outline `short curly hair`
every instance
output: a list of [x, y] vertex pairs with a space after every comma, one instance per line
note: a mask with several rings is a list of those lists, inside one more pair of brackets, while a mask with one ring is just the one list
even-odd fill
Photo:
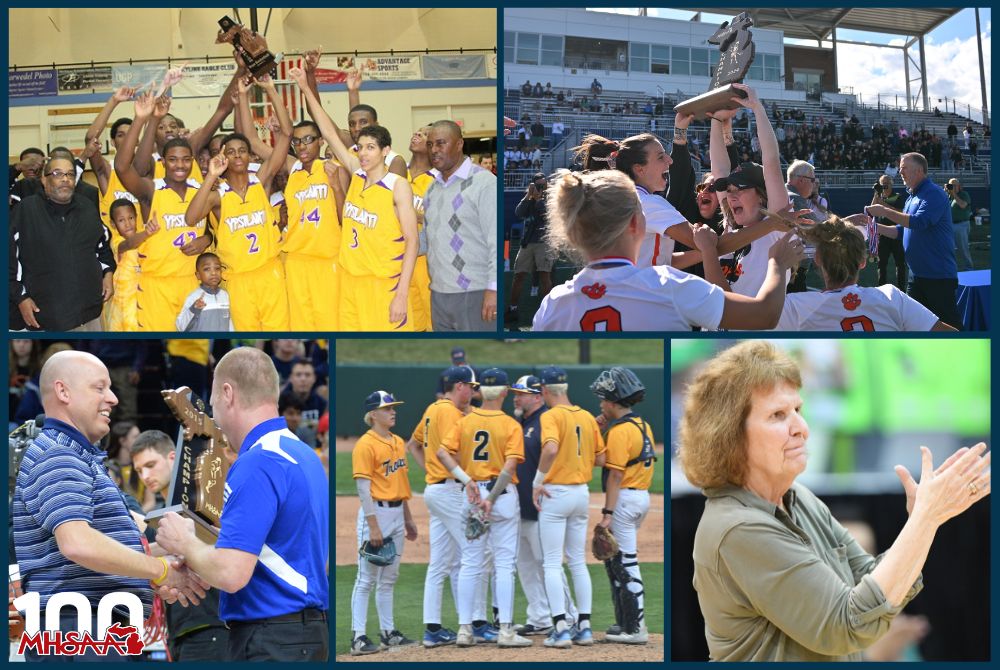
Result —
[[678, 458], [684, 473], [691, 483], [703, 489], [728, 485], [742, 486], [745, 482], [747, 465], [746, 423], [754, 394], [769, 391], [779, 384], [787, 383], [798, 389], [802, 385], [799, 365], [785, 353], [766, 341], [743, 341], [720, 353], [707, 364], [688, 388], [680, 425]]

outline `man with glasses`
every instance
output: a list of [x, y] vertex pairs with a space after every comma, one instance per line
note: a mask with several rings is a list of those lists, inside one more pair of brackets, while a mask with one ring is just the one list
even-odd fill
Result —
[[335, 187], [340, 188], [340, 180], [329, 178], [327, 170], [336, 169], [336, 161], [327, 161], [320, 158], [321, 134], [315, 123], [307, 120], [296, 125], [291, 142], [297, 160], [291, 168], [284, 193], [288, 209], [288, 222], [283, 250], [287, 252], [285, 268], [291, 330], [300, 331], [337, 330], [339, 326], [339, 282], [337, 271], [341, 232], [338, 214], [343, 204], [343, 193], [339, 194], [339, 207]]
[[[814, 167], [806, 161], [796, 159], [789, 166], [786, 173], [787, 177], [786, 183], [789, 199], [793, 206], [793, 211], [809, 209], [813, 211], [805, 217], [818, 222], [824, 221], [826, 217], [817, 214], [810, 199], [816, 180]], [[811, 260], [816, 252], [813, 245], [807, 244], [805, 248], [806, 257], [798, 267], [787, 289], [789, 293], [807, 291], [806, 277]]]
[[93, 203], [75, 193], [76, 171], [74, 163], [66, 157], [51, 157], [44, 167], [42, 181], [44, 192], [25, 198], [11, 215], [9, 251], [9, 284], [11, 300], [17, 309], [11, 309], [11, 330], [27, 328], [54, 331], [99, 331], [102, 305], [113, 296], [112, 279], [115, 263], [107, 232]]

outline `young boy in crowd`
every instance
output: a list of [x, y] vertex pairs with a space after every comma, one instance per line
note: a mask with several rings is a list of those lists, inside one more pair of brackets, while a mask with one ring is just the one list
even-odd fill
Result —
[[222, 274], [222, 266], [219, 258], [215, 253], [208, 252], [200, 254], [196, 261], [196, 275], [201, 285], [189, 294], [176, 321], [177, 330], [181, 332], [199, 332], [230, 331], [234, 330], [230, 314], [230, 300], [228, 292], [221, 288]]

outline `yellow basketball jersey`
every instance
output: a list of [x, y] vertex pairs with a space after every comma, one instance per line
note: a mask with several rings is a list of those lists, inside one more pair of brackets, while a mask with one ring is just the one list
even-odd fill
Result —
[[[452, 455], [457, 455], [459, 464], [462, 468], [473, 480], [484, 481], [497, 477], [508, 459], [514, 457], [519, 463], [524, 461], [523, 431], [519, 423], [500, 410], [475, 409], [460, 419], [451, 430], [443, 445]], [[513, 484], [518, 482], [515, 474]]]
[[[606, 467], [624, 472], [620, 487], [648, 490], [653, 476], [655, 464], [652, 459], [640, 461], [630, 466], [625, 465], [630, 461], [641, 454], [643, 447], [641, 428], [642, 423], [623, 422], [615, 425], [606, 433], [605, 440], [607, 449], [606, 458]], [[653, 433], [650, 425], [645, 422], [645, 433], [651, 444], [654, 443]]]
[[204, 218], [191, 226], [186, 220], [186, 211], [201, 185], [191, 178], [187, 182], [187, 187], [183, 198], [162, 179], [156, 179], [154, 183], [154, 193], [150, 207], [150, 218], [155, 217], [160, 229], [141, 244], [138, 250], [141, 271], [144, 275], [160, 277], [181, 277], [194, 276], [196, 257], [185, 255], [180, 249], [204, 233], [205, 223]]
[[[158, 153], [154, 152], [152, 156], [154, 160], [154, 179], [165, 179], [165, 167], [162, 161], [162, 157]], [[204, 181], [204, 178], [196, 159], [198, 157], [194, 156], [192, 160], [192, 166], [189, 178], [195, 179], [200, 183]]]
[[413, 176], [408, 174], [408, 178], [410, 182], [413, 193], [413, 204], [417, 215], [418, 231], [423, 227], [424, 215], [424, 207], [423, 200], [429, 186], [434, 180], [433, 176], [429, 171]]
[[335, 210], [336, 202], [324, 169], [325, 161], [315, 160], [310, 170], [305, 169], [300, 160], [294, 164], [289, 175], [285, 191], [288, 219], [283, 250], [289, 253], [299, 253], [322, 258], [336, 259], [340, 249], [341, 227]]
[[565, 485], [587, 483], [592, 479], [595, 456], [605, 451], [605, 446], [595, 419], [590, 413], [574, 405], [556, 405], [540, 416], [541, 433], [541, 442], [543, 446], [550, 441], [555, 441], [558, 445], [558, 453], [545, 479], [545, 483], [561, 484]]
[[118, 245], [124, 239], [119, 234], [110, 217], [110, 206], [116, 200], [124, 198], [136, 204], [136, 222], [137, 228], [141, 226], [141, 209], [137, 198], [125, 189], [116, 172], [112, 169], [110, 175], [107, 190], [101, 194], [99, 201], [99, 211], [101, 219], [110, 232], [114, 250], [116, 254]]
[[444, 479], [453, 478], [452, 474], [441, 464], [436, 455], [437, 450], [443, 443], [445, 436], [449, 435], [456, 422], [463, 417], [463, 412], [447, 399], [440, 399], [428, 406], [421, 420], [412, 433], [412, 439], [422, 445], [424, 449], [426, 475], [425, 480], [428, 484]]
[[280, 250], [280, 232], [274, 223], [272, 210], [266, 191], [256, 176], [251, 173], [245, 199], [233, 190], [226, 181], [221, 182], [218, 188], [220, 196], [220, 222], [215, 231], [217, 252], [224, 267], [230, 272], [241, 273], [258, 269], [277, 256]]
[[343, 215], [343, 232], [341, 240], [340, 265], [349, 272], [357, 276], [372, 275], [384, 278], [396, 277], [401, 273], [404, 244], [401, 227], [395, 211], [393, 200], [393, 189], [400, 176], [388, 172], [378, 183], [365, 187], [365, 174], [360, 169], [354, 173], [346, 196]]
[[383, 438], [370, 429], [356, 442], [352, 454], [353, 479], [363, 478], [371, 481], [371, 493], [374, 500], [407, 500], [412, 496], [408, 479], [406, 458], [403, 438], [391, 433], [389, 439]]

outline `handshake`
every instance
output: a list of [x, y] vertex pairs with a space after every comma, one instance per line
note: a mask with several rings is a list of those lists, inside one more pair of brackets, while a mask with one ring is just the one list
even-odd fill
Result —
[[164, 570], [160, 577], [151, 581], [151, 585], [159, 596], [166, 602], [170, 604], [178, 602], [183, 606], [198, 605], [205, 596], [210, 585], [188, 566], [184, 563], [184, 549], [187, 542], [194, 538], [194, 524], [192, 520], [186, 519], [175, 513], [168, 513], [159, 522], [156, 539], [158, 547], [169, 554], [161, 558]]

